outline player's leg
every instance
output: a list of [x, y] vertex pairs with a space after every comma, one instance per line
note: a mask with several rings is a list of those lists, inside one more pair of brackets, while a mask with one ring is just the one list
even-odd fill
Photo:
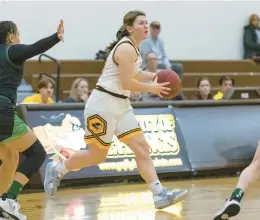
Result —
[[[39, 170], [45, 160], [46, 154], [42, 146], [39, 141], [35, 141], [36, 137], [34, 135], [31, 130], [28, 129], [27, 133], [20, 137], [9, 142], [5, 142], [6, 148], [12, 149], [14, 153], [22, 152], [24, 151], [26, 156], [27, 156], [25, 160], [21, 164], [18, 168], [15, 174], [15, 169], [13, 169], [12, 177], [14, 176], [12, 183], [8, 190], [1, 196], [0, 203], [0, 210], [4, 216], [10, 216], [14, 219], [26, 219], [26, 217], [22, 215], [19, 211], [20, 207], [17, 201], [17, 198], [26, 184], [34, 173]], [[12, 167], [17, 166], [17, 164], [12, 164]]]
[[[16, 171], [16, 174], [14, 167], [17, 167], [17, 161], [11, 165], [13, 173], [8, 174], [14, 176], [13, 182], [8, 190], [1, 196], [0, 203], [0, 210], [4, 216], [10, 216], [14, 219], [27, 219], [19, 211], [20, 207], [17, 201], [17, 197], [21, 192], [24, 185], [28, 182], [30, 178], [42, 165], [46, 157], [46, 153], [42, 146], [33, 133], [19, 117], [18, 117], [15, 112], [11, 118], [10, 114], [3, 122], [6, 126], [5, 127], [6, 131], [2, 131], [4, 138], [10, 133], [10, 137], [6, 138], [2, 141], [7, 149], [9, 149], [12, 154], [17, 156], [18, 152], [25, 154], [26, 158], [21, 164]], [[1, 181], [6, 181], [5, 184], [9, 184], [9, 179], [5, 179]], [[4, 157], [3, 161], [4, 163], [9, 159]], [[11, 131], [9, 131], [11, 127]]]
[[71, 171], [72, 171], [87, 167], [100, 164], [101, 163], [105, 160], [108, 152], [108, 149], [103, 149], [98, 147], [98, 144], [94, 143], [88, 145], [88, 149], [87, 151], [83, 150], [75, 153], [69, 158], [63, 162], [56, 162], [52, 161], [48, 163], [46, 169], [45, 173], [44, 188], [46, 193], [51, 196], [55, 196], [58, 188], [62, 179], [64, 175]]
[[112, 115], [102, 113], [96, 114], [96, 110], [86, 109], [85, 112], [86, 123], [85, 136], [85, 140], [88, 145], [88, 151], [85, 150], [74, 153], [71, 157], [64, 161], [59, 163], [53, 162], [48, 163], [46, 168], [45, 175], [44, 187], [47, 194], [51, 196], [55, 196], [58, 187], [63, 176], [70, 171], [76, 170], [93, 165], [97, 165], [101, 163], [106, 159], [116, 126], [116, 122]]
[[257, 149], [253, 159], [251, 163], [248, 167], [244, 169], [239, 178], [237, 185], [235, 189], [232, 193], [230, 198], [228, 199], [227, 200], [224, 206], [216, 215], [214, 219], [214, 220], [218, 220], [227, 219], [230, 217], [235, 216], [240, 212], [240, 203], [244, 195], [244, 192], [248, 189], [249, 185], [255, 182], [259, 179], [260, 175], [260, 142], [259, 140]]
[[8, 148], [3, 144], [5, 143], [0, 143], [0, 159], [2, 162], [1, 166], [0, 167], [0, 178], [1, 182], [0, 187], [0, 195], [1, 195], [7, 191], [11, 185], [12, 182], [14, 178], [15, 172], [17, 168], [19, 161], [19, 154], [18, 152]]
[[159, 180], [152, 160], [150, 154], [150, 147], [141, 129], [138, 125], [138, 123], [132, 111], [128, 111], [123, 117], [119, 123], [116, 132], [120, 141], [126, 144], [134, 153], [136, 157], [136, 162], [138, 170], [140, 174], [145, 181], [149, 186], [153, 194], [155, 206], [158, 209], [164, 208], [177, 202], [182, 200], [187, 193], [187, 190], [182, 190], [174, 192], [168, 189], [163, 187]]

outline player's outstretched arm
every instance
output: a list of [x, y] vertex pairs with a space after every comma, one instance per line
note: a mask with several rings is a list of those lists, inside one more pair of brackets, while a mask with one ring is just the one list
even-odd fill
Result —
[[119, 66], [119, 72], [121, 84], [123, 88], [123, 89], [128, 90], [135, 92], [150, 92], [158, 95], [161, 96], [161, 94], [168, 94], [169, 89], [170, 88], [164, 87], [170, 83], [166, 83], [158, 84], [156, 80], [151, 83], [143, 83], [133, 79], [133, 74], [136, 70], [135, 71], [136, 52], [134, 48], [129, 44], [121, 44], [117, 49], [115, 52], [115, 58]]
[[61, 20], [56, 33], [46, 38], [44, 38], [31, 45], [19, 44], [13, 45], [9, 48], [8, 53], [9, 59], [13, 62], [20, 65], [26, 60], [45, 52], [51, 48], [55, 45], [61, 40], [63, 40], [64, 30], [63, 21]]

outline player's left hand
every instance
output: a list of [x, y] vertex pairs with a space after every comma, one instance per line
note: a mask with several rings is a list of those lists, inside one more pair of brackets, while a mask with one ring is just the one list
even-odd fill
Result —
[[63, 41], [64, 41], [64, 27], [63, 20], [61, 20], [57, 30], [57, 34], [59, 39]]

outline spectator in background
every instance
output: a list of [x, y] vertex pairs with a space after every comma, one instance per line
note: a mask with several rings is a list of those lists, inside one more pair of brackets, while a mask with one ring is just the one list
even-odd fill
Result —
[[244, 45], [244, 59], [248, 59], [252, 58], [256, 56], [260, 56], [260, 35], [259, 20], [259, 16], [258, 16], [255, 14], [254, 14], [250, 16], [248, 25], [244, 27], [244, 39], [243, 37]]
[[211, 89], [210, 83], [208, 78], [202, 77], [204, 78], [200, 78], [197, 83], [198, 91], [193, 95], [191, 99], [194, 100], [208, 100], [213, 99], [213, 97], [211, 93], [210, 92], [210, 87]]
[[50, 78], [48, 77], [44, 77], [39, 81], [38, 88], [38, 93], [28, 97], [24, 99], [22, 103], [25, 104], [49, 104], [53, 103], [53, 102], [52, 98], [55, 86], [55, 85], [54, 81]]
[[144, 70], [151, 72], [156, 73], [160, 71], [160, 69], [158, 69], [158, 62], [156, 54], [153, 52], [149, 53], [148, 53], [145, 59], [146, 65], [146, 69]]
[[130, 101], [134, 102], [137, 101], [142, 101], [143, 99], [143, 94], [140, 92], [131, 92], [130, 95]]
[[228, 76], [223, 76], [225, 77], [221, 77], [219, 81], [220, 89], [216, 95], [214, 95], [214, 100], [229, 99], [232, 97], [234, 90], [233, 91], [234, 83], [234, 79], [233, 79]]
[[144, 69], [147, 69], [147, 65], [146, 58], [149, 53], [155, 53], [157, 58], [158, 64], [157, 68], [160, 69], [171, 69], [177, 73], [182, 79], [183, 75], [183, 68], [182, 64], [171, 64], [166, 54], [163, 41], [159, 38], [159, 35], [161, 30], [161, 26], [159, 22], [157, 21], [153, 21], [150, 25], [150, 35], [146, 40], [142, 41], [140, 48], [144, 63]]
[[88, 81], [86, 79], [82, 78], [77, 78], [72, 84], [69, 97], [64, 101], [68, 103], [75, 102], [73, 103], [78, 102], [86, 103], [88, 99], [89, 95], [89, 90]]

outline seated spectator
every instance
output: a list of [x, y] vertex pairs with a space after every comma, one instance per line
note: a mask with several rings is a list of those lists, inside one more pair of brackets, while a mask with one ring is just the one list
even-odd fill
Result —
[[69, 96], [65, 101], [66, 102], [83, 102], [83, 103], [87, 102], [89, 96], [88, 81], [86, 79], [82, 78], [77, 78], [72, 84]]
[[159, 22], [157, 21], [153, 21], [150, 25], [150, 35], [146, 40], [142, 41], [140, 48], [143, 60], [144, 61], [143, 66], [144, 69], [147, 69], [147, 65], [146, 58], [149, 53], [155, 53], [158, 61], [158, 69], [171, 69], [177, 73], [182, 79], [183, 75], [183, 68], [182, 64], [177, 63], [175, 64], [171, 64], [166, 54], [163, 41], [159, 38], [159, 35], [161, 30], [161, 26]]
[[52, 98], [55, 86], [55, 85], [54, 81], [51, 78], [47, 77], [43, 77], [39, 82], [38, 86], [38, 90], [37, 94], [35, 94], [24, 99], [22, 103], [25, 104], [49, 104], [53, 103], [53, 102]]
[[202, 77], [204, 78], [200, 78], [197, 83], [198, 91], [193, 95], [191, 99], [194, 100], [208, 100], [213, 99], [213, 97], [211, 93], [210, 92], [210, 83], [208, 78]]
[[141, 92], [131, 92], [130, 95], [130, 101], [134, 102], [135, 101], [142, 101], [143, 100], [143, 96]]
[[250, 16], [248, 25], [244, 27], [244, 36], [243, 40], [244, 46], [244, 59], [250, 59], [256, 56], [260, 56], [260, 34], [259, 21], [259, 17], [255, 14], [254, 14]]
[[221, 77], [219, 81], [220, 89], [216, 95], [214, 95], [214, 100], [229, 99], [232, 97], [234, 90], [233, 92], [234, 83], [234, 79], [233, 79], [228, 76], [223, 76], [225, 77]]
[[158, 69], [158, 63], [156, 54], [152, 52], [153, 53], [148, 53], [146, 57], [146, 67], [145, 71], [147, 71], [151, 72], [156, 73], [160, 71], [160, 69]]

